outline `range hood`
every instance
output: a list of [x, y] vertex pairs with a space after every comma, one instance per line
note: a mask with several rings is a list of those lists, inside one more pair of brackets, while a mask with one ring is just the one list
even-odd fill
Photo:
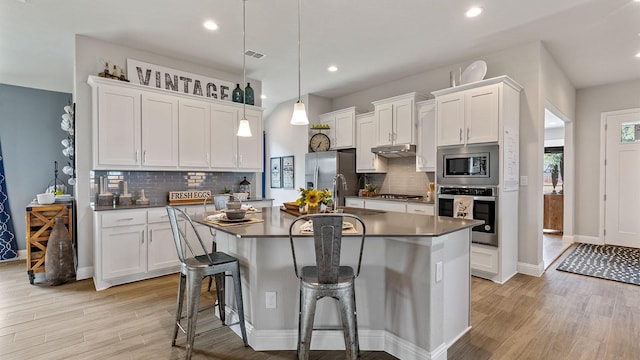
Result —
[[416, 145], [405, 144], [403, 145], [392, 145], [375, 147], [371, 149], [371, 152], [385, 158], [392, 158], [405, 157], [416, 156]]

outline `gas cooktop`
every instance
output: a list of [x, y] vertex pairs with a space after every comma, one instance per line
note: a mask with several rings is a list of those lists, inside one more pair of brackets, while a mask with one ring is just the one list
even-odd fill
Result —
[[398, 199], [402, 200], [413, 199], [421, 199], [424, 197], [420, 195], [414, 195], [394, 194], [379, 194], [375, 196], [376, 198], [389, 199]]

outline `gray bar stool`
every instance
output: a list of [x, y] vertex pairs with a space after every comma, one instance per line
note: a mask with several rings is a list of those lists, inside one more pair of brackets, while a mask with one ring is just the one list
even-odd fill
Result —
[[[315, 214], [296, 217], [289, 227], [289, 236], [292, 252], [295, 273], [300, 281], [300, 302], [297, 351], [299, 360], [308, 360], [312, 334], [312, 330], [343, 330], [347, 359], [357, 359], [359, 352], [359, 343], [357, 329], [357, 318], [354, 281], [360, 272], [366, 229], [364, 222], [358, 217], [350, 214]], [[338, 300], [341, 314], [342, 326], [337, 328], [313, 328], [313, 324], [317, 300], [324, 297], [330, 297]], [[360, 241], [359, 254], [356, 271], [352, 266], [341, 265], [341, 254], [344, 220], [352, 219], [351, 223], [358, 233], [355, 237]], [[309, 238], [312, 234], [300, 230], [300, 226], [308, 220], [312, 221], [316, 266], [304, 266], [299, 270], [294, 242], [304, 237]]]
[[[235, 325], [239, 323], [244, 344], [247, 346], [247, 340], [244, 316], [239, 260], [223, 252], [216, 251], [208, 252], [191, 218], [183, 211], [171, 206], [166, 206], [176, 248], [181, 264], [181, 273], [178, 292], [176, 316], [172, 345], [175, 346], [177, 335], [179, 329], [186, 333], [186, 360], [191, 359], [194, 341], [196, 334], [196, 325], [203, 277], [214, 276], [216, 282], [217, 302], [221, 320], [225, 325], [224, 290], [224, 277], [226, 273], [230, 273], [233, 279], [239, 322], [230, 325]], [[179, 220], [184, 220], [187, 228], [191, 230], [198, 242], [201, 249], [194, 249], [195, 243], [194, 239], [187, 239], [186, 232], [180, 228]], [[185, 284], [187, 292], [187, 326], [185, 330], [181, 324]]]

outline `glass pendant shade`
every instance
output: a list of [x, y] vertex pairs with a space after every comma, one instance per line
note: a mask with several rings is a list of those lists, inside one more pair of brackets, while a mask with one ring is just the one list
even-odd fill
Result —
[[240, 120], [238, 128], [237, 135], [239, 137], [251, 137], [252, 135], [249, 122], [246, 118], [244, 118]]
[[306, 112], [305, 105], [300, 101], [299, 101], [295, 103], [292, 117], [290, 123], [292, 125], [308, 125], [309, 123]]

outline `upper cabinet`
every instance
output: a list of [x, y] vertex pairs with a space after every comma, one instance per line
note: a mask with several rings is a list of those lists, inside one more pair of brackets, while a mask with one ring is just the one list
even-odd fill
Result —
[[365, 173], [387, 173], [387, 159], [379, 156], [371, 152], [371, 148], [376, 146], [375, 138], [376, 136], [376, 125], [374, 119], [374, 113], [369, 113], [365, 114], [356, 115], [356, 132], [357, 136], [356, 149], [356, 172]]
[[433, 93], [436, 97], [437, 146], [444, 146], [500, 142], [501, 130], [504, 126], [505, 119], [503, 117], [505, 107], [513, 107], [512, 101], [519, 101], [519, 93], [522, 87], [506, 76], [489, 79], [461, 86], [437, 91]]
[[93, 128], [94, 137], [93, 148], [94, 168], [127, 167], [133, 168], [141, 166], [141, 95], [140, 91], [105, 85], [94, 89], [93, 117], [103, 121], [95, 122]]
[[416, 171], [436, 171], [436, 147], [437, 149], [435, 134], [436, 129], [435, 108], [435, 100], [434, 99], [416, 103], [418, 123], [416, 155]]
[[331, 149], [337, 149], [354, 148], [356, 145], [356, 126], [355, 121], [356, 111], [355, 107], [352, 107], [335, 111], [329, 113], [321, 114], [317, 123], [329, 125], [329, 129], [325, 134], [330, 138], [331, 144]]
[[150, 89], [141, 86], [90, 76], [88, 82], [93, 88], [93, 170], [194, 170], [225, 171], [262, 171], [262, 109], [252, 106], [246, 106], [246, 114], [253, 136], [246, 138], [236, 137], [239, 120], [244, 112], [242, 104], [213, 100], [201, 100], [193, 96], [181, 94], [167, 94], [160, 90]]
[[143, 92], [142, 97], [141, 125], [142, 133], [141, 141], [142, 147], [142, 166], [178, 167], [178, 99], [172, 96], [160, 94]]
[[377, 130], [376, 137], [376, 145], [391, 145], [412, 144], [416, 144], [416, 112], [415, 105], [417, 101], [425, 100], [427, 98], [415, 92], [373, 102], [374, 108], [374, 118]]

